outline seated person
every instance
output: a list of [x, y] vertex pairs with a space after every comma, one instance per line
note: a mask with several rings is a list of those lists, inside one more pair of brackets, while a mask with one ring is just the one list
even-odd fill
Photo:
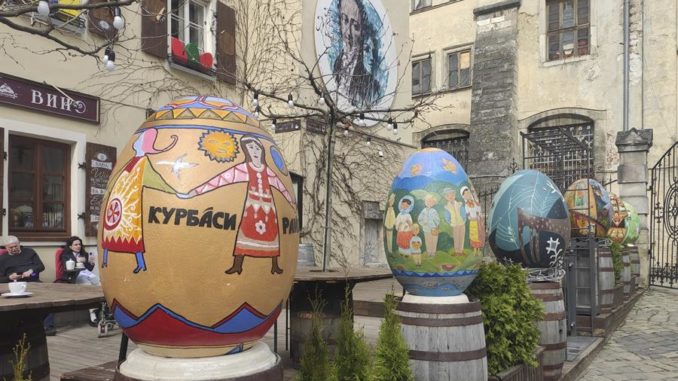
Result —
[[9, 253], [0, 256], [0, 283], [6, 283], [12, 281], [39, 281], [39, 273], [46, 269], [37, 253], [31, 248], [20, 246], [20, 242], [18, 238], [14, 236], [8, 236], [5, 241], [5, 247]]
[[78, 272], [75, 282], [77, 284], [100, 285], [100, 281], [98, 276], [92, 272], [94, 268], [94, 257], [82, 249], [82, 240], [76, 236], [72, 236], [66, 240], [66, 247], [60, 256], [60, 262], [63, 269], [67, 269], [66, 262], [69, 260], [75, 261], [76, 265], [81, 262], [84, 266], [84, 269]]
[[[95, 285], [100, 285], [100, 280], [98, 276], [91, 271], [94, 269], [94, 257], [82, 249], [82, 240], [76, 236], [72, 236], [66, 240], [66, 247], [60, 256], [60, 262], [63, 269], [66, 269], [66, 262], [70, 260], [84, 265], [84, 269], [78, 272], [75, 281], [76, 284]], [[96, 326], [98, 322], [98, 309], [89, 309], [90, 317], [89, 322], [91, 326]], [[66, 277], [68, 277], [64, 271], [65, 280], [71, 281]]]

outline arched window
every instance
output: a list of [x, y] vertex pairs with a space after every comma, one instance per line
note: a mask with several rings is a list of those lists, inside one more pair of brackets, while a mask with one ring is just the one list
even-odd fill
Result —
[[459, 163], [464, 167], [466, 167], [468, 159], [468, 141], [469, 133], [462, 130], [451, 130], [439, 130], [426, 135], [422, 140], [422, 148], [432, 147], [441, 149], [449, 153], [456, 158]]
[[566, 189], [571, 183], [580, 178], [592, 178], [594, 174], [594, 157], [593, 153], [594, 141], [594, 124], [593, 120], [585, 116], [573, 114], [558, 114], [541, 119], [529, 125], [527, 133], [521, 133], [523, 140], [523, 153], [524, 167], [538, 170], [550, 177], [562, 190]]

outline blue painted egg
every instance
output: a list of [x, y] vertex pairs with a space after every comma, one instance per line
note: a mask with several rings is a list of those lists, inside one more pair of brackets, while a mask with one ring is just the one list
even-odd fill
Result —
[[394, 180], [388, 198], [386, 207], [384, 243], [387, 260], [396, 278], [410, 294], [425, 296], [455, 296], [461, 294], [477, 275], [482, 259], [482, 250], [485, 239], [484, 221], [477, 194], [465, 171], [455, 158], [446, 152], [436, 148], [426, 148], [411, 155], [405, 162], [401, 171]]
[[520, 263], [527, 268], [545, 268], [552, 267], [558, 257], [562, 256], [570, 238], [570, 227], [568, 211], [563, 197], [557, 186], [547, 176], [536, 170], [523, 170], [517, 172], [505, 180], [495, 195], [489, 217], [489, 243], [497, 259], [504, 262]]

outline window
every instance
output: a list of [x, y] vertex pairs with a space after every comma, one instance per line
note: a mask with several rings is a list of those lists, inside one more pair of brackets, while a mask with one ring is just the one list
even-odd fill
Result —
[[445, 130], [443, 131], [438, 131], [426, 136], [422, 141], [422, 148], [432, 147], [441, 149], [451, 154], [464, 167], [466, 167], [468, 160], [468, 140], [469, 136], [468, 132], [459, 130]]
[[9, 232], [25, 235], [24, 233], [38, 233], [43, 236], [54, 235], [62, 238], [68, 230], [69, 207], [67, 197], [70, 193], [68, 187], [69, 181], [70, 147], [65, 144], [17, 136], [10, 136], [9, 147]]
[[425, 59], [413, 62], [412, 67], [412, 95], [420, 95], [430, 93], [431, 89], [431, 57]]
[[447, 55], [448, 63], [448, 89], [457, 89], [471, 86], [471, 50], [469, 49], [450, 53]]
[[[183, 1], [175, 0], [171, 0], [171, 36], [177, 38], [185, 44], [193, 44], [197, 47], [199, 51], [204, 52], [206, 47], [205, 38], [205, 23], [207, 11], [207, 7], [203, 4], [192, 0]], [[210, 47], [209, 51], [213, 50]]]
[[548, 60], [556, 60], [586, 55], [590, 54], [590, 13], [589, 0], [547, 0], [547, 36]]
[[234, 9], [219, 1], [214, 0], [143, 0], [141, 16], [141, 51], [164, 60], [169, 58], [172, 67], [181, 70], [216, 78], [230, 84], [235, 84], [236, 74], [236, 14]]
[[423, 8], [430, 7], [431, 5], [431, 0], [411, 0], [411, 7], [412, 11], [418, 10]]
[[553, 127], [530, 126], [527, 133], [522, 134], [523, 140], [523, 146], [524, 168], [536, 169], [550, 177], [560, 189], [564, 192], [571, 183], [581, 178], [594, 178], [594, 157], [593, 153], [594, 141], [594, 125], [592, 120], [586, 120], [585, 116], [573, 119], [568, 116], [555, 122]]

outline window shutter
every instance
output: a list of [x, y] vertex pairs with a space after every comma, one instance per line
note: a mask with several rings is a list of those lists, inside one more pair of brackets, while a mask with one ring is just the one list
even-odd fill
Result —
[[117, 151], [115, 147], [108, 146], [91, 143], [86, 143], [86, 169], [87, 173], [86, 178], [86, 228], [85, 232], [86, 236], [97, 236], [98, 221], [103, 218], [102, 205], [104, 194], [115, 164]]
[[168, 35], [167, 22], [167, 17], [168, 13], [166, 0], [142, 0], [142, 32], [141, 47], [142, 51], [158, 58], [167, 58]]
[[235, 38], [236, 28], [235, 10], [217, 1], [217, 67], [217, 78], [220, 80], [230, 84], [236, 84], [236, 42]]
[[[111, 39], [115, 36], [117, 32], [113, 25], [113, 17], [114, 19], [112, 8], [107, 7], [88, 10], [88, 29], [90, 32], [107, 39]], [[97, 4], [106, 2], [106, 0], [92, 0], [89, 4]]]

